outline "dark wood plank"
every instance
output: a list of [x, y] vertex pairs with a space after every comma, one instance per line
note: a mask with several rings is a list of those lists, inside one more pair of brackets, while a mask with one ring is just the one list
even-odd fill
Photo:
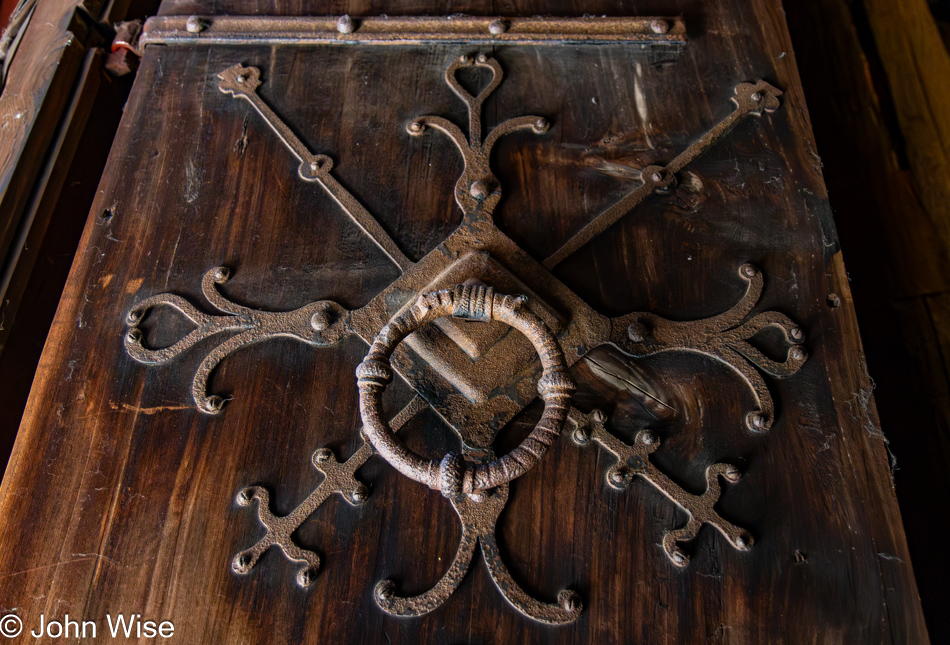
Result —
[[950, 58], [925, 0], [910, 0], [900, 3], [891, 3], [878, 0], [865, 0], [864, 5], [893, 97], [896, 116], [905, 137], [907, 155], [920, 188], [920, 195], [944, 248], [950, 248], [950, 112], [945, 107], [950, 99]]
[[[890, 450], [896, 462], [893, 477], [931, 636], [936, 643], [950, 640], [950, 625], [944, 609], [950, 599], [943, 573], [950, 565], [940, 538], [950, 527], [941, 514], [934, 514], [925, 500], [950, 484], [944, 464], [950, 455], [947, 439], [950, 434], [950, 382], [937, 338], [949, 329], [934, 303], [942, 301], [950, 285], [950, 249], [936, 222], [941, 218], [921, 192], [943, 176], [939, 171], [911, 161], [907, 148], [913, 138], [925, 137], [924, 146], [931, 145], [936, 133], [907, 130], [895, 111], [896, 101], [905, 104], [919, 100], [887, 80], [895, 74], [909, 78], [898, 81], [926, 85], [934, 70], [894, 51], [877, 50], [874, 33], [882, 28], [902, 43], [901, 33], [910, 33], [914, 43], [927, 28], [922, 24], [910, 30], [898, 20], [869, 22], [863, 3], [828, 0], [792, 3], [786, 7], [827, 185], [848, 266], [869, 372], [874, 379], [875, 395]], [[924, 182], [917, 179], [921, 174], [932, 176]], [[936, 85], [946, 81], [937, 74]]]
[[47, 3], [35, 12], [26, 30], [23, 41], [12, 60], [0, 100], [4, 128], [0, 128], [0, 258], [6, 260], [8, 251], [17, 231], [22, 213], [30, 197], [34, 181], [42, 169], [44, 158], [62, 113], [70, 101], [71, 90], [85, 53], [85, 44], [68, 28], [75, 25], [74, 9], [77, 2]]
[[[4, 125], [0, 134], [0, 184], [5, 185], [0, 196], [0, 376], [0, 387], [4, 392], [4, 416], [0, 423], [0, 460], [5, 464], [16, 434], [39, 357], [68, 273], [132, 80], [108, 78], [102, 67], [101, 33], [111, 29], [106, 25], [94, 26], [92, 15], [103, 9], [100, 2], [89, 0], [82, 3], [45, 3], [40, 12], [34, 15], [10, 64], [10, 73], [0, 102], [5, 102]], [[111, 16], [120, 16], [126, 8], [110, 5]]]
[[[752, 436], [739, 425], [751, 398], [730, 372], [701, 357], [659, 356], [633, 364], [679, 414], [654, 422], [664, 441], [655, 463], [691, 490], [701, 491], [705, 466], [719, 460], [739, 464], [746, 476], [721, 499], [722, 514], [751, 529], [757, 544], [748, 554], [734, 551], [709, 526], [700, 531], [689, 568], [678, 570], [658, 546], [664, 532], [682, 520], [669, 501], [644, 484], [619, 494], [602, 483], [608, 459], [560, 440], [539, 467], [516, 481], [498, 533], [511, 573], [531, 592], [550, 601], [565, 586], [581, 592], [587, 608], [575, 626], [550, 629], [524, 618], [507, 605], [477, 565], [444, 607], [420, 619], [394, 620], [376, 609], [371, 592], [376, 581], [393, 576], [407, 593], [422, 591], [444, 571], [459, 539], [456, 518], [446, 501], [374, 459], [358, 473], [373, 494], [359, 510], [333, 499], [300, 529], [300, 541], [323, 555], [323, 569], [309, 592], [293, 586], [294, 567], [271, 551], [247, 577], [230, 573], [229, 559], [261, 535], [252, 511], [236, 507], [235, 494], [249, 483], [269, 486], [277, 512], [287, 513], [320, 479], [308, 461], [313, 450], [327, 445], [346, 457], [358, 443], [354, 368], [367, 349], [355, 339], [321, 351], [277, 340], [243, 350], [221, 364], [212, 387], [233, 397], [221, 417], [202, 416], [191, 405], [190, 384], [201, 350], [168, 365], [147, 368], [128, 358], [123, 345], [125, 312], [143, 297], [170, 290], [200, 303], [199, 276], [220, 263], [235, 268], [226, 290], [235, 301], [278, 311], [326, 297], [357, 307], [394, 279], [396, 271], [318, 188], [296, 179], [297, 164], [248, 106], [218, 92], [214, 75], [236, 62], [259, 66], [265, 79], [260, 91], [313, 149], [332, 154], [337, 175], [415, 259], [436, 245], [460, 220], [451, 195], [461, 164], [445, 140], [405, 136], [410, 117], [431, 112], [461, 121], [463, 112], [441, 80], [446, 64], [468, 48], [150, 49], [144, 58], [55, 322], [0, 494], [0, 541], [21, 545], [0, 554], [0, 596], [17, 598], [24, 617], [132, 612], [173, 621], [183, 642], [497, 642], [750, 642], [925, 642], [927, 638], [857, 331], [853, 308], [780, 3], [736, 0], [716, 7], [694, 2], [589, 7], [584, 11], [683, 14], [695, 30], [691, 46], [674, 62], [619, 47], [494, 49], [507, 78], [486, 107], [488, 125], [527, 112], [545, 115], [554, 126], [544, 138], [517, 135], [499, 145], [493, 162], [506, 194], [495, 219], [520, 244], [540, 259], [607, 204], [635, 186], [635, 169], [671, 156], [728, 113], [735, 83], [763, 77], [785, 90], [780, 111], [744, 125], [689, 168], [672, 196], [653, 199], [557, 269], [557, 276], [604, 313], [650, 310], [667, 317], [700, 318], [724, 311], [741, 296], [737, 266], [753, 260], [768, 276], [761, 309], [778, 309], [804, 325], [812, 358], [797, 376], [769, 384], [778, 403], [778, 420], [768, 436]], [[615, 406], [612, 429], [625, 437], [647, 421], [625, 397], [604, 395], [604, 386], [581, 366], [579, 403]], [[454, 441], [431, 413], [405, 431], [416, 448], [442, 455]], [[503, 451], [534, 422], [530, 408], [497, 441]], [[404, 387], [393, 392], [393, 406], [410, 396]], [[94, 216], [108, 207], [115, 214], [106, 222]]]
[[131, 78], [113, 80], [100, 66], [105, 57], [97, 50], [91, 50], [87, 55], [83, 74], [77, 83], [77, 91], [56, 135], [43, 175], [38, 179], [33, 197], [25, 212], [29, 220], [21, 250], [13, 265], [9, 283], [0, 306], [0, 387], [4, 394], [4, 414], [0, 421], [0, 452], [4, 465], [13, 445], [47, 333], [54, 316], [90, 206], [93, 200], [131, 84]]

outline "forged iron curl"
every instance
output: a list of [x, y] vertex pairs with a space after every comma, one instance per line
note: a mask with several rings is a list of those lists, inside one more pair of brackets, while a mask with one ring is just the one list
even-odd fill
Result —
[[[208, 395], [207, 388], [210, 374], [224, 358], [243, 347], [276, 337], [290, 337], [315, 346], [324, 346], [336, 343], [345, 333], [341, 325], [344, 309], [332, 301], [317, 301], [290, 312], [270, 312], [252, 309], [229, 300], [218, 291], [218, 287], [227, 283], [232, 274], [227, 267], [221, 266], [207, 271], [202, 281], [202, 291], [207, 301], [227, 315], [215, 315], [203, 313], [181, 296], [165, 293], [150, 297], [139, 303], [128, 312], [126, 322], [130, 327], [125, 336], [126, 351], [137, 361], [147, 364], [163, 364], [175, 358], [201, 341], [224, 332], [241, 332], [224, 340], [208, 353], [199, 366], [193, 379], [192, 394], [198, 408], [207, 414], [219, 414], [227, 401], [219, 395]], [[196, 325], [195, 329], [170, 346], [155, 349], [144, 346], [144, 336], [140, 327], [150, 312], [163, 306], [176, 310]]]
[[[480, 547], [489, 574], [502, 595], [520, 613], [539, 622], [554, 625], [568, 624], [575, 621], [584, 609], [581, 597], [573, 590], [565, 589], [558, 593], [556, 603], [549, 603], [533, 598], [518, 585], [503, 562], [495, 535], [496, 523], [508, 500], [509, 486], [505, 484], [476, 496], [460, 495], [450, 500], [462, 524], [459, 546], [452, 562], [438, 582], [427, 591], [414, 596], [399, 596], [395, 582], [387, 579], [376, 583], [374, 597], [379, 607], [391, 615], [403, 617], [418, 617], [437, 609], [452, 595], [468, 572], [477, 546]], [[489, 450], [480, 456], [486, 459], [492, 456]], [[466, 456], [477, 460], [480, 455], [470, 454]]]
[[[766, 383], [754, 366], [776, 378], [785, 378], [798, 372], [809, 356], [803, 345], [805, 334], [799, 326], [782, 313], [773, 311], [763, 312], [747, 318], [761, 297], [764, 281], [762, 271], [750, 264], [743, 264], [737, 274], [748, 284], [746, 293], [735, 306], [718, 316], [694, 321], [671, 321], [651, 313], [641, 312], [631, 313], [613, 320], [613, 339], [616, 344], [634, 356], [641, 357], [669, 351], [685, 351], [704, 355], [725, 364], [737, 373], [749, 387], [755, 397], [757, 408], [746, 415], [745, 424], [752, 432], [766, 432], [773, 424], [775, 412], [774, 403]], [[787, 345], [785, 362], [771, 360], [747, 341], [768, 327], [780, 330]]]

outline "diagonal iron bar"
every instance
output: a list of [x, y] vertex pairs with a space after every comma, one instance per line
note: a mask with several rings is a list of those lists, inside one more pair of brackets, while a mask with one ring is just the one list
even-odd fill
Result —
[[642, 184], [599, 215], [572, 237], [559, 249], [542, 263], [550, 270], [604, 232], [645, 199], [656, 192], [668, 192], [675, 186], [676, 174], [714, 145], [746, 118], [751, 115], [760, 116], [764, 112], [771, 112], [778, 108], [781, 91], [764, 81], [760, 80], [755, 83], [741, 83], [736, 86], [733, 100], [737, 106], [729, 115], [677, 156], [665, 167], [653, 165], [641, 169]]
[[222, 92], [247, 100], [259, 113], [301, 164], [298, 170], [299, 176], [306, 181], [319, 183], [343, 209], [360, 229], [404, 272], [413, 264], [379, 223], [352, 194], [348, 191], [330, 174], [333, 164], [332, 159], [325, 155], [313, 155], [286, 124], [256, 92], [260, 84], [260, 72], [257, 68], [235, 65], [221, 72], [219, 88]]

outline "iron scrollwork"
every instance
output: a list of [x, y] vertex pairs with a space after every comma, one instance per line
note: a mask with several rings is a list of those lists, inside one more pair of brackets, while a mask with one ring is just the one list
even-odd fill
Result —
[[[707, 492], [692, 496], [648, 460], [660, 441], [654, 432], [642, 430], [632, 447], [607, 432], [604, 415], [571, 409], [569, 367], [594, 348], [609, 343], [635, 357], [673, 350], [700, 353], [730, 366], [752, 390], [757, 406], [742, 419], [749, 431], [766, 432], [774, 422], [774, 403], [758, 368], [779, 379], [796, 373], [807, 359], [802, 329], [780, 312], [751, 314], [765, 286], [762, 272], [748, 263], [739, 267], [739, 277], [748, 283], [746, 295], [728, 312], [704, 320], [676, 322], [645, 312], [609, 318], [594, 310], [550, 273], [556, 265], [610, 227], [651, 194], [671, 191], [681, 170], [748, 117], [777, 110], [781, 92], [764, 81], [736, 85], [733, 111], [666, 165], [643, 168], [640, 186], [595, 218], [542, 263], [528, 255], [494, 225], [492, 214], [502, 190], [489, 165], [490, 151], [500, 137], [521, 129], [543, 136], [551, 124], [540, 116], [509, 118], [483, 137], [480, 107], [505, 78], [500, 63], [485, 54], [459, 56], [446, 69], [445, 82], [468, 108], [468, 135], [455, 124], [436, 115], [410, 118], [406, 130], [413, 137], [434, 129], [448, 137], [460, 151], [465, 166], [453, 192], [464, 217], [458, 228], [435, 250], [413, 263], [359, 201], [334, 179], [332, 158], [311, 152], [256, 92], [261, 83], [259, 69], [236, 65], [221, 72], [219, 90], [251, 104], [299, 162], [299, 178], [319, 184], [401, 271], [400, 277], [360, 309], [350, 311], [331, 301], [319, 300], [291, 312], [264, 312], [238, 305], [217, 291], [230, 277], [223, 266], [207, 272], [201, 285], [206, 299], [226, 315], [205, 314], [179, 295], [164, 293], [146, 299], [129, 311], [126, 347], [134, 360], [156, 364], [175, 358], [201, 340], [225, 332], [238, 332], [211, 349], [194, 376], [193, 395], [199, 411], [220, 413], [225, 400], [207, 392], [208, 379], [216, 364], [239, 348], [281, 335], [319, 348], [354, 334], [371, 347], [358, 371], [364, 444], [342, 464], [327, 449], [314, 452], [313, 463], [326, 477], [307, 499], [284, 518], [272, 514], [267, 489], [253, 486], [238, 493], [240, 505], [256, 502], [265, 537], [233, 558], [232, 569], [241, 575], [250, 572], [263, 552], [276, 544], [290, 560], [300, 563], [296, 582], [311, 585], [321, 564], [317, 555], [294, 544], [291, 534], [335, 492], [352, 504], [365, 502], [368, 491], [354, 474], [377, 450], [401, 472], [443, 492], [458, 515], [463, 529], [457, 555], [444, 576], [428, 592], [412, 597], [398, 596], [394, 582], [380, 581], [373, 596], [381, 609], [395, 616], [419, 616], [446, 602], [465, 575], [478, 544], [497, 588], [520, 613], [551, 625], [574, 622], [582, 610], [581, 598], [572, 590], [561, 591], [555, 604], [534, 599], [515, 582], [504, 565], [495, 537], [495, 524], [509, 497], [509, 482], [538, 462], [568, 419], [576, 444], [598, 443], [619, 460], [607, 474], [607, 484], [621, 490], [640, 475], [691, 515], [686, 527], [667, 532], [662, 547], [674, 566], [686, 566], [688, 557], [677, 544], [692, 539], [705, 522], [717, 528], [732, 547], [743, 551], [753, 545], [751, 534], [718, 516], [719, 478], [736, 483], [741, 475], [733, 465], [713, 464], [707, 470]], [[411, 458], [395, 437], [395, 432], [426, 406], [432, 407], [460, 437], [464, 452], [433, 463]], [[540, 394], [553, 411], [518, 451], [496, 460], [491, 447], [498, 430]], [[174, 307], [197, 327], [169, 348], [145, 348], [139, 324], [156, 306]], [[377, 395], [395, 372], [418, 393], [388, 425], [382, 420]], [[786, 361], [770, 360], [747, 341], [768, 326], [782, 330]], [[493, 73], [489, 84], [474, 97], [457, 82], [458, 70], [482, 67]], [[519, 327], [528, 336], [498, 334], [494, 319]], [[454, 317], [483, 322], [475, 325], [459, 324]], [[536, 348], [544, 369], [538, 382]], [[477, 375], [465, 368], [477, 360]], [[525, 295], [502, 297], [495, 290]]]

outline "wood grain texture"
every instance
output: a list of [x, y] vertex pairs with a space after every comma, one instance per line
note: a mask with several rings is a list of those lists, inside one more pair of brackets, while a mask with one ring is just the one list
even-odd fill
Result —
[[[939, 314], [950, 285], [950, 250], [938, 227], [939, 214], [922, 194], [929, 184], [944, 179], [940, 172], [911, 160], [909, 149], [919, 137], [927, 139], [919, 144], [934, 146], [934, 130], [922, 132], [929, 120], [905, 129], [905, 119], [898, 119], [896, 104], [915, 100], [900, 87], [905, 83], [941, 85], [946, 79], [934, 77], [930, 65], [917, 65], [912, 57], [876, 47], [875, 31], [888, 30], [882, 38], [916, 47], [920, 25], [911, 33], [899, 20], [870, 22], [864, 3], [850, 3], [843, 0], [817, 0], [786, 5], [786, 9], [829, 194], [848, 267], [870, 373], [874, 380], [876, 402], [895, 463], [894, 480], [930, 634], [935, 643], [950, 640], [950, 623], [945, 610], [950, 597], [943, 574], [950, 565], [942, 537], [950, 526], [925, 500], [950, 485], [945, 465], [950, 455], [950, 374], [937, 337], [950, 335], [950, 321]], [[889, 83], [894, 74], [908, 77]], [[919, 174], [931, 175], [924, 181], [918, 181]]]
[[70, 100], [71, 89], [85, 54], [85, 45], [69, 29], [76, 3], [69, 1], [67, 7], [57, 6], [65, 3], [45, 3], [37, 9], [27, 28], [24, 38], [13, 59], [0, 99], [0, 206], [0, 258], [6, 259], [37, 176], [42, 171], [44, 158], [62, 114]]
[[896, 115], [907, 144], [907, 154], [920, 188], [920, 195], [945, 248], [950, 248], [950, 110], [945, 109], [950, 100], [950, 54], [945, 47], [926, 2], [921, 0], [894, 3], [878, 0], [865, 0], [864, 4], [892, 93]]
[[36, 184], [36, 190], [26, 211], [30, 224], [23, 248], [11, 273], [11, 279], [0, 307], [0, 389], [3, 393], [3, 415], [0, 419], [0, 454], [7, 458], [12, 448], [47, 334], [52, 321], [92, 202], [131, 86], [131, 78], [111, 79], [101, 68], [102, 54], [92, 49], [87, 55], [85, 72], [77, 85], [79, 89], [59, 129], [43, 174]]
[[24, 209], [32, 196], [34, 184], [43, 169], [46, 156], [64, 111], [71, 101], [74, 83], [87, 49], [102, 44], [102, 36], [91, 24], [103, 9], [104, 0], [51, 0], [38, 4], [24, 29], [22, 39], [9, 62], [0, 97], [0, 259], [10, 263], [7, 254], [21, 221]]
[[[658, 428], [664, 443], [653, 459], [668, 474], [698, 493], [707, 464], [727, 460], [746, 472], [718, 505], [725, 517], [751, 529], [757, 545], [741, 554], [706, 526], [692, 546], [692, 564], [679, 571], [662, 554], [662, 533], [683, 521], [666, 498], [640, 482], [621, 494], [605, 486], [602, 453], [560, 440], [539, 466], [514, 483], [498, 535], [508, 567], [529, 592], [550, 601], [565, 586], [580, 592], [587, 608], [575, 625], [552, 629], [527, 620], [507, 606], [478, 562], [443, 608], [416, 620], [391, 619], [375, 607], [371, 588], [381, 578], [394, 578], [408, 594], [425, 590], [446, 569], [460, 534], [451, 505], [374, 458], [358, 473], [373, 495], [357, 510], [334, 498], [298, 530], [300, 543], [321, 553], [323, 569], [308, 592], [293, 585], [295, 567], [271, 550], [247, 577], [230, 573], [230, 558], [262, 535], [253, 512], [235, 505], [235, 494], [250, 483], [269, 487], [277, 512], [289, 512], [320, 480], [309, 461], [312, 450], [328, 445], [344, 458], [359, 445], [354, 370], [367, 348], [354, 338], [329, 349], [311, 349], [283, 339], [246, 348], [223, 362], [211, 384], [232, 399], [220, 418], [194, 411], [189, 387], [201, 350], [165, 366], [145, 367], [128, 358], [122, 343], [127, 310], [149, 295], [170, 290], [200, 303], [200, 275], [221, 263], [235, 269], [225, 291], [238, 302], [273, 310], [290, 309], [322, 297], [359, 307], [395, 278], [396, 270], [317, 187], [296, 178], [297, 164], [249, 107], [218, 92], [215, 74], [239, 61], [262, 69], [261, 93], [312, 149], [332, 155], [336, 175], [415, 259], [434, 247], [460, 220], [450, 194], [462, 165], [446, 140], [406, 136], [409, 118], [435, 113], [462, 122], [462, 109], [441, 80], [444, 68], [465, 46], [307, 49], [149, 48], [141, 67], [55, 321], [0, 494], [0, 542], [19, 545], [0, 553], [0, 597], [30, 624], [40, 613], [95, 618], [126, 611], [174, 621], [180, 642], [698, 642], [925, 642], [927, 638], [850, 298], [781, 7], [771, 0], [736, 0], [714, 7], [698, 2], [493, 7], [500, 13], [683, 14], [693, 42], [676, 61], [621, 47], [495, 48], [507, 78], [485, 107], [487, 125], [525, 113], [541, 114], [553, 123], [546, 136], [514, 135], [498, 145], [492, 160], [505, 194], [495, 221], [522, 246], [541, 259], [604, 207], [636, 186], [636, 169], [670, 157], [728, 113], [735, 83], [762, 77], [786, 91], [779, 112], [746, 123], [687, 170], [673, 195], [652, 199], [558, 268], [556, 275], [602, 312], [653, 311], [668, 318], [700, 318], [731, 308], [743, 291], [735, 269], [750, 260], [766, 272], [766, 290], [758, 309], [777, 309], [803, 324], [811, 357], [797, 376], [770, 384], [779, 412], [770, 434], [752, 437], [740, 424], [752, 398], [729, 371], [706, 359], [672, 354], [634, 361], [615, 354], [599, 358], [613, 370], [629, 369], [678, 412], [654, 419], [587, 365], [578, 367], [579, 405], [608, 407], [613, 431], [627, 438], [643, 424]], [[405, 429], [409, 446], [430, 457], [458, 443], [430, 412]], [[537, 410], [529, 408], [498, 438], [497, 450], [509, 449], [535, 424]], [[426, 5], [412, 11], [490, 13], [487, 5]], [[411, 393], [392, 387], [393, 410]], [[171, 341], [155, 327], [149, 342]]]
[[[131, 79], [117, 80], [105, 75], [97, 46], [104, 44], [102, 34], [112, 27], [93, 23], [103, 4], [97, 0], [44, 2], [36, 9], [11, 60], [0, 100], [0, 387], [4, 392], [4, 418], [0, 422], [0, 456], [9, 455], [29, 389], [89, 208], [129, 90]], [[111, 15], [121, 15], [113, 5]]]

